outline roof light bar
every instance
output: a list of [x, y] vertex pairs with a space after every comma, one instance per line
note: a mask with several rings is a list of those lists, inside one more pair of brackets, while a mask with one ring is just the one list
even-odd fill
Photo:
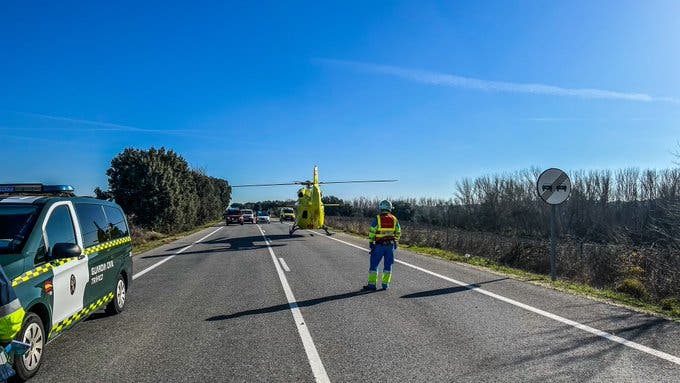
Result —
[[52, 193], [56, 194], [65, 193], [72, 193], [76, 190], [70, 185], [52, 185], [32, 184], [26, 183], [24, 184], [0, 184], [0, 193], [5, 194], [29, 194]]
[[46, 192], [64, 193], [73, 192], [76, 190], [70, 185], [43, 185], [42, 190], [42, 191], [48, 193]]

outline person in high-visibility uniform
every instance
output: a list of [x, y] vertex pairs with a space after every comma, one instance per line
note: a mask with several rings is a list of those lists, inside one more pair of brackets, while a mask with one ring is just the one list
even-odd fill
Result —
[[[16, 374], [9, 361], [10, 359], [9, 354], [13, 354], [17, 357], [21, 357], [32, 345], [14, 341], [14, 339], [21, 330], [25, 316], [25, 312], [12, 286], [12, 284], [0, 266], [0, 343], [5, 344], [10, 343], [5, 347], [0, 347], [0, 382], [6, 382]], [[23, 350], [17, 354], [18, 347]]]
[[368, 280], [368, 284], [364, 286], [364, 290], [377, 290], [377, 282], [378, 268], [380, 263], [383, 258], [382, 285], [382, 289], [388, 289], [390, 285], [392, 277], [392, 267], [394, 263], [394, 256], [397, 245], [401, 235], [401, 228], [398, 220], [395, 216], [391, 214], [392, 209], [392, 205], [390, 201], [384, 200], [379, 203], [380, 214], [373, 221], [369, 232], [370, 260]]
[[25, 312], [19, 300], [16, 295], [11, 282], [0, 266], [0, 342], [7, 343], [11, 342], [20, 331], [25, 317]]

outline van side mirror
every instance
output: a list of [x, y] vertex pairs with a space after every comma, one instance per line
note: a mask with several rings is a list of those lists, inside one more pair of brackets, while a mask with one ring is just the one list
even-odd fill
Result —
[[79, 257], [82, 253], [82, 249], [77, 244], [69, 243], [57, 243], [53, 246], [52, 251], [51, 258], [56, 259], [62, 259], [66, 258]]

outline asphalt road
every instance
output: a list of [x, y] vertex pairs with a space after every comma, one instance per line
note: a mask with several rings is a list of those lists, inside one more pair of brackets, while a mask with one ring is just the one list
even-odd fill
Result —
[[[351, 381], [542, 382], [553, 381], [680, 382], [680, 324], [518, 281], [465, 266], [398, 250], [392, 289], [370, 293], [358, 293], [367, 278], [368, 260], [364, 242], [338, 233], [331, 237], [307, 231], [289, 238], [287, 224], [274, 223], [260, 226], [271, 243], [269, 248], [257, 225], [232, 226], [208, 229], [177, 242], [135, 257], [135, 279], [125, 312], [117, 316], [95, 315], [47, 345], [44, 362], [34, 382], [75, 381], [193, 382], [214, 381]], [[204, 241], [184, 248], [211, 233]], [[286, 265], [273, 263], [281, 257]]]

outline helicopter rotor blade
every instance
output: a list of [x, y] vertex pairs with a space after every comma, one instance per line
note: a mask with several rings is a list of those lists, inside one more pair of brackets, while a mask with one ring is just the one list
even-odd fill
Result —
[[277, 186], [281, 186], [296, 185], [301, 184], [298, 182], [294, 182], [290, 183], [281, 183], [261, 184], [254, 184], [234, 185], [229, 185], [233, 188], [244, 187], [262, 187]]
[[393, 182], [397, 182], [398, 180], [393, 179], [391, 180], [360, 180], [340, 181], [333, 181], [319, 182], [319, 184], [334, 184], [355, 183], [382, 183]]
[[[313, 185], [313, 181], [295, 181], [288, 183], [281, 183], [259, 184], [253, 184], [233, 185], [229, 186], [233, 188], [248, 187], [262, 187], [281, 186], [300, 185], [309, 186]], [[334, 184], [357, 183], [379, 183], [392, 182], [396, 182], [399, 180], [352, 180], [348, 181], [335, 181], [319, 182], [319, 184]]]

